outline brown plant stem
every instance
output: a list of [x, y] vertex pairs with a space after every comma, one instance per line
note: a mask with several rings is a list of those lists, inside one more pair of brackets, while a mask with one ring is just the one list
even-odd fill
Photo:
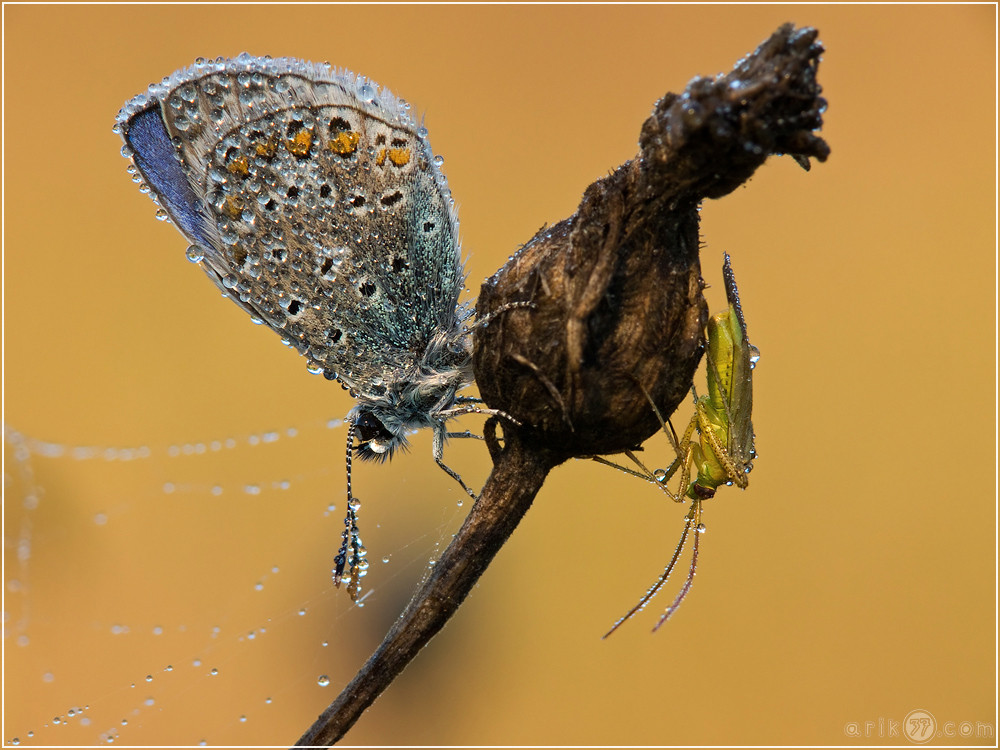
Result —
[[457, 534], [375, 652], [337, 698], [298, 741], [297, 746], [333, 744], [341, 738], [362, 714], [443, 626], [460, 605], [528, 509], [549, 471], [559, 461], [552, 454], [527, 447], [513, 436], [499, 452], [494, 468], [482, 492]]

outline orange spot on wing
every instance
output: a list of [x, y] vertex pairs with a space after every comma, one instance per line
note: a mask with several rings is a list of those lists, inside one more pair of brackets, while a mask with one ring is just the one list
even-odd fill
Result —
[[303, 129], [299, 129], [291, 139], [285, 142], [286, 147], [293, 156], [300, 157], [304, 157], [308, 155], [312, 144], [312, 134], [309, 130]]
[[223, 212], [231, 218], [235, 219], [240, 217], [242, 212], [242, 203], [240, 199], [234, 196], [227, 196], [222, 208]]
[[395, 166], [400, 167], [404, 166], [409, 163], [411, 156], [411, 150], [408, 148], [392, 148], [388, 150], [388, 158]]
[[360, 133], [352, 131], [341, 131], [331, 137], [329, 143], [329, 149], [335, 153], [342, 156], [346, 156], [351, 154], [356, 150], [360, 140]]
[[228, 163], [227, 168], [230, 173], [236, 176], [246, 177], [249, 173], [249, 160], [245, 157], [241, 156], [233, 159]]
[[255, 145], [255, 150], [258, 155], [267, 158], [273, 157], [277, 151], [278, 147], [277, 139], [272, 136], [265, 141], [257, 142]]

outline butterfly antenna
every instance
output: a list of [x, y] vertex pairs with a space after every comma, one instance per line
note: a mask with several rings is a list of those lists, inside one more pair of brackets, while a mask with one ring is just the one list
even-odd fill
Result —
[[[683, 531], [671, 559], [666, 568], [659, 578], [640, 600], [603, 635], [601, 639], [606, 639], [624, 623], [644, 608], [647, 604], [667, 582], [686, 544], [687, 538], [692, 526], [690, 517], [685, 524]], [[697, 535], [694, 542], [697, 544]]]
[[[360, 590], [360, 576], [363, 558], [357, 515], [360, 503], [352, 494], [352, 462], [356, 424], [352, 421], [348, 426], [346, 457], [347, 505], [341, 546], [335, 559], [335, 566], [333, 578], [334, 585], [339, 588], [346, 566], [350, 576], [348, 591], [354, 601]], [[347, 556], [350, 549], [350, 557]]]
[[692, 587], [698, 560], [700, 536], [704, 529], [701, 519], [701, 499], [694, 501], [689, 517], [685, 525], [685, 536], [691, 528], [695, 531], [692, 549], [692, 560], [686, 580], [674, 601], [664, 612], [653, 629], [655, 633], [676, 611], [689, 592]]

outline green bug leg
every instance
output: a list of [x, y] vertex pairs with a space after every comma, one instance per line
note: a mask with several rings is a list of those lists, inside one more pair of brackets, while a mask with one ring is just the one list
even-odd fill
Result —
[[601, 456], [590, 456], [591, 460], [610, 467], [622, 472], [654, 484], [656, 483], [653, 473], [648, 470], [634, 455], [631, 451], [627, 451], [626, 455], [638, 465], [640, 466], [640, 470], [638, 471], [629, 467], [613, 462]]

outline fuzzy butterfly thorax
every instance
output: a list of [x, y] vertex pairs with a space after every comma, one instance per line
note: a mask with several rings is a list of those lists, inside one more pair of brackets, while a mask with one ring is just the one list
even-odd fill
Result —
[[431, 415], [439, 414], [453, 407], [457, 399], [458, 391], [472, 382], [472, 366], [471, 337], [463, 328], [435, 336], [428, 345], [421, 361], [405, 377], [388, 384], [375, 395], [355, 394], [359, 404], [351, 411], [350, 420], [358, 425], [361, 442], [356, 453], [361, 459], [382, 461], [391, 458], [395, 450], [405, 450], [408, 445], [405, 430], [434, 426], [435, 420]]

